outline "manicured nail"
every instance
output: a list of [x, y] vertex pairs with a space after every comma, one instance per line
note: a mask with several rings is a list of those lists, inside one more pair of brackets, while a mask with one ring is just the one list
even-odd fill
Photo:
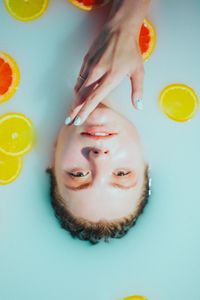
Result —
[[76, 126], [80, 124], [81, 122], [81, 118], [78, 116], [77, 116], [74, 121], [73, 124]]
[[136, 102], [136, 106], [138, 110], [143, 110], [143, 103], [141, 99], [138, 99]]
[[71, 118], [69, 117], [68, 116], [65, 120], [65, 124], [67, 125], [71, 122]]

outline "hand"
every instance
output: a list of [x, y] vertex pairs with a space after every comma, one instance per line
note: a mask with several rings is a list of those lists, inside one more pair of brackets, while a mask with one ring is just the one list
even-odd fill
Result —
[[70, 122], [76, 118], [75, 125], [81, 125], [86, 120], [89, 115], [104, 98], [123, 80], [126, 75], [130, 77], [132, 89], [132, 93], [131, 97], [133, 105], [136, 109], [142, 109], [141, 102], [143, 91], [144, 69], [143, 62], [138, 43], [138, 30], [127, 29], [128, 23], [122, 23], [114, 26], [109, 23], [104, 26], [104, 28], [92, 45], [85, 57], [81, 69], [75, 88], [75, 99], [69, 112]]

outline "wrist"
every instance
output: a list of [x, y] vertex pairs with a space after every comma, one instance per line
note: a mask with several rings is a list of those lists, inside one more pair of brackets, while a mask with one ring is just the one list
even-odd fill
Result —
[[150, 0], [114, 0], [112, 8], [109, 17], [109, 23], [114, 27], [120, 27], [124, 29], [124, 30], [133, 34], [138, 34], [139, 31], [146, 15], [150, 2]]

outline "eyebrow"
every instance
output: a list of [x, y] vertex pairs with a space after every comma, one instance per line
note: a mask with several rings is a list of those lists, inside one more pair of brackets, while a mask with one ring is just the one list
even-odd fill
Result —
[[[92, 186], [92, 182], [84, 184], [82, 184], [77, 187], [75, 187], [65, 184], [65, 188], [66, 187], [71, 190], [78, 191], [76, 190], [81, 190], [89, 188]], [[118, 189], [127, 190], [133, 188], [135, 185], [135, 183], [131, 185], [127, 186], [122, 185], [120, 184], [114, 183], [110, 183], [110, 185]]]

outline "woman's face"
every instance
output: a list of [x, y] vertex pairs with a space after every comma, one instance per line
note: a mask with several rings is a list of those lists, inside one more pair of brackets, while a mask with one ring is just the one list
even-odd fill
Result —
[[80, 126], [69, 126], [63, 125], [58, 134], [52, 166], [58, 187], [58, 191], [69, 210], [74, 216], [94, 222], [102, 220], [106, 220], [110, 221], [125, 217], [137, 210], [144, 182], [144, 174], [146, 165], [143, 156], [142, 148], [136, 128], [126, 119], [119, 114], [103, 104], [99, 104], [95, 110], [90, 115], [85, 123]]

